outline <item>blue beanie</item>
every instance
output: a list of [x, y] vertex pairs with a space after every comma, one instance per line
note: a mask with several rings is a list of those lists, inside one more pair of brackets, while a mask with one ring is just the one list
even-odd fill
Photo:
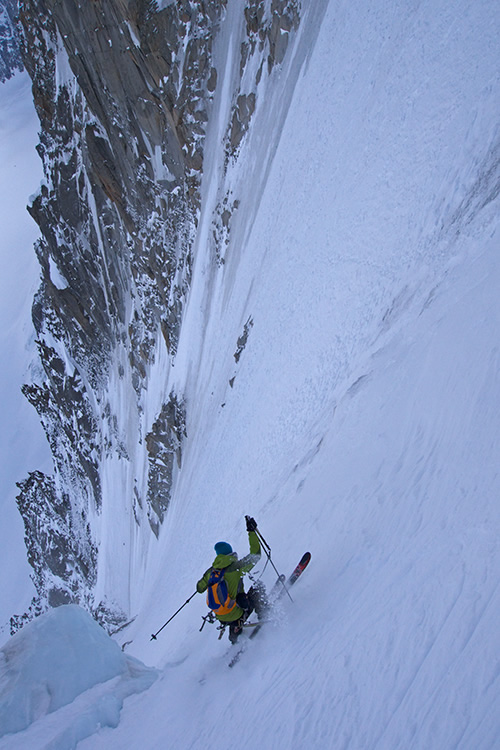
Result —
[[214, 547], [215, 552], [219, 555], [224, 555], [231, 554], [233, 551], [231, 546], [228, 542], [220, 541], [222, 542], [217, 542]]

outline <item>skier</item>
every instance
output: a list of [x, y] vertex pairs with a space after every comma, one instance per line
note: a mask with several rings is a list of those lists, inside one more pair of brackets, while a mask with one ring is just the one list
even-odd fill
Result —
[[221, 623], [229, 625], [229, 640], [234, 644], [242, 630], [243, 623], [254, 610], [260, 620], [265, 607], [265, 589], [262, 583], [257, 582], [245, 593], [242, 577], [252, 569], [259, 560], [261, 555], [261, 548], [259, 539], [256, 533], [257, 523], [252, 517], [246, 516], [246, 527], [249, 539], [250, 553], [239, 560], [229, 543], [221, 541], [215, 544], [214, 548], [216, 555], [211, 567], [207, 570], [197, 584], [198, 594], [207, 591], [207, 603]]

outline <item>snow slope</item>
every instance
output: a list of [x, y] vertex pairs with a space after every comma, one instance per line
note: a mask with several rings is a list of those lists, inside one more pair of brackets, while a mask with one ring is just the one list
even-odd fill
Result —
[[[309, 7], [280, 76], [264, 83], [248, 138], [226, 181], [240, 202], [224, 264], [214, 271], [209, 252], [210, 215], [223, 176], [216, 149], [221, 131], [215, 118], [207, 145], [214, 155], [205, 172], [205, 199], [191, 297], [174, 373], [175, 384], [185, 384], [189, 421], [183, 467], [157, 549], [140, 562], [130, 581], [133, 623], [116, 637], [131, 653], [162, 671], [150, 690], [126, 699], [117, 728], [104, 728], [78, 744], [79, 750], [126, 748], [228, 748], [239, 742], [261, 748], [475, 750], [495, 749], [500, 735], [499, 591], [500, 325], [498, 234], [499, 153], [498, 6], [491, 2], [429, 2], [372, 6], [343, 1], [328, 4], [323, 18]], [[188, 597], [211, 560], [213, 543], [225, 538], [242, 554], [246, 548], [243, 514], [254, 514], [281, 571], [289, 572], [305, 549], [312, 551], [312, 563], [294, 591], [294, 604], [283, 602], [278, 623], [261, 631], [233, 670], [227, 669], [231, 647], [209, 625], [199, 634], [205, 601], [197, 596], [152, 643], [148, 638]], [[44, 726], [12, 736], [26, 748], [43, 747]], [[242, 357], [235, 363], [237, 340], [250, 317], [253, 321]], [[167, 393], [173, 378], [152, 372], [151, 387]], [[239, 42], [236, 29], [222, 37], [220, 56]], [[274, 578], [268, 565], [262, 577], [269, 584]]]

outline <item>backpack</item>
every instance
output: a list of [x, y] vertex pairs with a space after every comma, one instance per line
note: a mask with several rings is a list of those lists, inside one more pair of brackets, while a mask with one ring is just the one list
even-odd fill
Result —
[[213, 568], [208, 581], [207, 596], [207, 606], [214, 611], [216, 615], [224, 615], [228, 614], [237, 606], [236, 601], [230, 598], [226, 581], [224, 579], [224, 569], [217, 569]]

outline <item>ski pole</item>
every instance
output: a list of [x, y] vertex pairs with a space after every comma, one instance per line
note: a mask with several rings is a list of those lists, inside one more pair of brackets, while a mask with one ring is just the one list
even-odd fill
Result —
[[292, 602], [293, 600], [287, 587], [282, 579], [282, 577], [279, 573], [271, 558], [271, 549], [269, 545], [263, 537], [258, 528], [254, 530], [261, 543], [268, 558], [268, 559], [276, 573], [285, 591]]
[[157, 635], [161, 632], [170, 621], [185, 607], [198, 592], [196, 590], [177, 611], [169, 618], [157, 632], [151, 635], [151, 639], [149, 640], [156, 640]]

